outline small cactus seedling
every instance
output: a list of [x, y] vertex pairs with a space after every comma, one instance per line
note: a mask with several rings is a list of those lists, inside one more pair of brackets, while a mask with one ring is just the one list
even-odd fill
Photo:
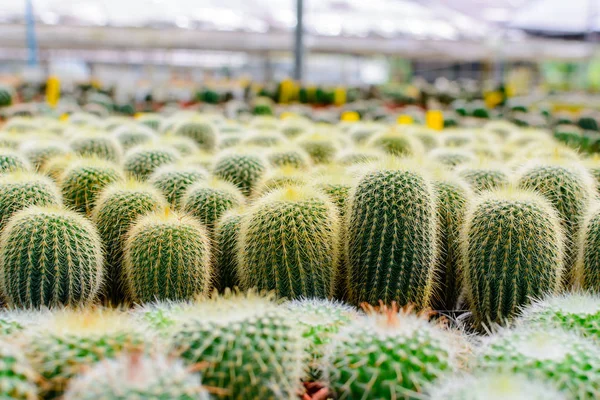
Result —
[[132, 149], [125, 154], [124, 167], [125, 171], [132, 177], [142, 181], [147, 180], [152, 174], [156, 170], [162, 166], [175, 163], [180, 159], [180, 155], [175, 149], [166, 147], [161, 147], [149, 145], [142, 145]]
[[258, 155], [250, 153], [225, 153], [217, 159], [213, 169], [213, 174], [219, 178], [232, 183], [238, 187], [245, 196], [249, 196], [266, 171], [268, 163]]
[[193, 166], [186, 166], [182, 164], [171, 164], [159, 168], [149, 177], [149, 182], [161, 191], [171, 205], [175, 208], [181, 207], [183, 198], [186, 192], [191, 186], [208, 178], [209, 173], [201, 167]]
[[122, 149], [120, 143], [115, 139], [104, 134], [89, 134], [76, 137], [70, 141], [70, 146], [75, 153], [83, 157], [93, 157], [117, 163], [122, 159]]

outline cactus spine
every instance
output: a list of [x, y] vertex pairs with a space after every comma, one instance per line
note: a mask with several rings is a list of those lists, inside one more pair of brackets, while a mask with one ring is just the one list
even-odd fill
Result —
[[120, 143], [115, 139], [109, 136], [95, 134], [91, 135], [85, 135], [71, 139], [70, 146], [74, 151], [75, 153], [83, 157], [93, 157], [113, 162], [119, 162], [122, 157], [122, 149]]
[[0, 149], [0, 174], [3, 174], [20, 171], [30, 171], [32, 168], [27, 159], [23, 157], [20, 153], [18, 153], [13, 150], [4, 149]]
[[590, 209], [582, 225], [582, 230], [579, 236], [579, 255], [574, 276], [575, 283], [586, 290], [595, 291], [600, 291], [600, 203], [595, 203]]
[[472, 165], [464, 165], [457, 168], [457, 173], [471, 188], [475, 193], [497, 189], [507, 186], [509, 183], [509, 173], [502, 168], [502, 167], [484, 162], [480, 162]]
[[245, 196], [249, 196], [256, 185], [267, 170], [267, 164], [262, 158], [257, 155], [251, 154], [227, 153], [218, 158], [213, 169], [213, 174], [219, 178], [232, 183], [238, 187]]
[[298, 139], [298, 143], [309, 155], [314, 164], [325, 164], [333, 162], [338, 151], [338, 147], [336, 143], [330, 135], [326, 135], [322, 133], [313, 133], [304, 135]]
[[31, 400], [38, 399], [38, 385], [39, 378], [20, 348], [13, 344], [2, 341], [0, 344], [0, 358], [2, 361], [0, 364], [0, 397], [5, 399], [24, 400]]
[[369, 145], [374, 148], [380, 149], [386, 152], [388, 155], [401, 157], [404, 156], [417, 156], [424, 153], [424, 148], [420, 141], [404, 133], [394, 130], [389, 130], [391, 131], [381, 133], [372, 137], [369, 141]]
[[182, 200], [187, 190], [196, 183], [205, 180], [209, 175], [207, 171], [200, 167], [192, 166], [185, 166], [184, 165], [169, 165], [161, 167], [152, 174], [149, 180], [155, 187], [161, 191], [171, 205], [175, 208], [179, 208], [182, 204]]
[[216, 286], [219, 291], [223, 291], [227, 288], [233, 288], [239, 285], [239, 271], [237, 250], [239, 245], [240, 229], [242, 217], [242, 209], [232, 209], [224, 214], [217, 223], [214, 235], [216, 246], [215, 278]]
[[142, 145], [132, 149], [125, 155], [124, 166], [125, 171], [133, 178], [143, 181], [147, 180], [155, 170], [162, 166], [177, 162], [180, 158], [179, 152], [171, 148], [164, 148], [148, 145]]
[[197, 120], [189, 120], [191, 121], [186, 121], [179, 124], [174, 128], [174, 134], [178, 136], [188, 137], [194, 140], [202, 150], [208, 151], [210, 152], [216, 150], [218, 140], [216, 128], [207, 121]]

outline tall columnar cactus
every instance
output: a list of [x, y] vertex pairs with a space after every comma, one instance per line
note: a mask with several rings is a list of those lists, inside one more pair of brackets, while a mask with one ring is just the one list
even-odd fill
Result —
[[384, 399], [421, 398], [425, 386], [440, 377], [459, 368], [463, 352], [466, 346], [459, 336], [438, 326], [428, 323], [426, 319], [403, 312], [399, 313], [394, 307], [359, 318], [349, 325], [340, 329], [339, 333], [333, 336], [325, 353], [325, 378], [337, 399]]
[[90, 304], [95, 300], [104, 279], [102, 246], [100, 238], [94, 225], [89, 221], [76, 213], [57, 207], [31, 207], [17, 213], [11, 218], [0, 239], [0, 262], [3, 267], [0, 273], [0, 286], [9, 304], [20, 307], [35, 308], [45, 306], [67, 305], [74, 306]]
[[197, 218], [200, 222], [208, 228], [209, 232], [213, 231], [219, 219], [224, 213], [233, 208], [239, 207], [245, 203], [245, 198], [236, 186], [228, 182], [213, 179], [209, 181], [197, 183], [189, 188], [186, 192], [181, 202], [183, 210]]
[[155, 300], [183, 300], [192, 298], [196, 295], [207, 293], [211, 288], [212, 271], [210, 242], [206, 230], [202, 225], [191, 218], [173, 213], [166, 209], [149, 214], [137, 220], [128, 232], [124, 247], [123, 269], [126, 291], [130, 298], [137, 302], [149, 302]]
[[247, 153], [232, 153], [224, 153], [217, 159], [213, 169], [213, 174], [219, 178], [231, 182], [241, 190], [244, 195], [249, 196], [266, 171], [267, 171], [267, 162], [257, 154]]
[[583, 292], [577, 293], [563, 294], [555, 296], [548, 296], [540, 300], [536, 300], [533, 304], [523, 310], [520, 322], [525, 324], [534, 328], [538, 327], [543, 330], [549, 327], [561, 328], [572, 331], [577, 331], [583, 335], [600, 341], [600, 296], [596, 294]]
[[456, 173], [470, 186], [473, 191], [479, 193], [485, 191], [506, 187], [509, 183], [510, 177], [510, 172], [504, 169], [502, 166], [493, 164], [486, 162], [480, 162], [472, 164], [462, 165], [456, 169]]
[[435, 193], [429, 177], [421, 172], [421, 168], [406, 160], [391, 158], [375, 165], [360, 178], [350, 197], [346, 225], [346, 240], [349, 274], [349, 294], [352, 302], [356, 304], [363, 302], [374, 304], [381, 300], [385, 303], [396, 301], [401, 305], [414, 304], [419, 308], [425, 308], [429, 306], [434, 287], [434, 278], [437, 249], [438, 225]]
[[421, 142], [408, 134], [394, 130], [390, 130], [376, 135], [369, 140], [369, 146], [382, 150], [389, 155], [396, 156], [417, 156], [424, 153], [424, 148]]
[[593, 179], [585, 169], [576, 162], [555, 159], [547, 161], [534, 161], [523, 166], [518, 173], [518, 185], [523, 188], [534, 190], [547, 198], [557, 211], [565, 234], [564, 261], [565, 272], [563, 276], [563, 285], [568, 286], [574, 283], [575, 278], [574, 274], [577, 255], [578, 251], [577, 246], [581, 227], [584, 221], [585, 213], [595, 195], [595, 188]]
[[173, 132], [175, 135], [188, 137], [194, 140], [202, 150], [208, 151], [212, 151], [216, 150], [218, 142], [217, 130], [209, 121], [201, 120], [193, 120], [181, 122], [173, 128]]
[[145, 336], [124, 313], [103, 309], [83, 309], [79, 310], [59, 310], [47, 319], [25, 333], [24, 338], [26, 352], [33, 366], [42, 376], [45, 380], [43, 387], [43, 398], [49, 399], [60, 398], [72, 379], [102, 360], [114, 358], [125, 352], [145, 349], [147, 345]]
[[338, 145], [332, 136], [322, 133], [310, 133], [299, 137], [297, 142], [301, 148], [305, 150], [309, 155], [314, 164], [325, 164], [333, 161], [338, 151]]
[[469, 207], [461, 235], [461, 253], [463, 257], [463, 279], [470, 306], [477, 324], [502, 323], [516, 315], [521, 307], [529, 303], [532, 297], [538, 297], [547, 293], [555, 293], [560, 289], [563, 270], [563, 238], [559, 217], [548, 201], [536, 193], [512, 188], [487, 193], [475, 199]]
[[122, 148], [126, 151], [136, 146], [150, 143], [156, 140], [157, 138], [155, 131], [142, 125], [126, 125], [116, 128], [110, 135], [119, 142]]
[[215, 254], [215, 282], [216, 288], [220, 291], [230, 288], [238, 287], [239, 285], [238, 249], [242, 216], [243, 211], [240, 207], [226, 212], [218, 221], [214, 235], [214, 240], [216, 245]]
[[92, 158], [94, 159], [83, 159], [73, 162], [63, 173], [60, 178], [60, 185], [65, 203], [77, 211], [84, 213], [88, 215], [92, 212], [97, 197], [101, 192], [105, 188], [111, 184], [124, 181], [125, 175], [119, 166], [111, 162], [100, 159]]
[[165, 145], [173, 148], [179, 152], [183, 157], [191, 155], [196, 153], [201, 150], [197, 143], [192, 139], [188, 137], [171, 135], [166, 135], [161, 137], [158, 141], [159, 145]]
[[0, 364], [0, 397], [5, 399], [26, 400], [38, 399], [38, 384], [40, 380], [38, 375], [32, 367], [21, 349], [16, 345], [4, 341], [0, 341], [0, 358], [2, 361]]
[[122, 270], [123, 247], [126, 233], [137, 218], [156, 210], [163, 209], [168, 205], [161, 193], [151, 185], [134, 181], [129, 181], [122, 183], [118, 183], [108, 186], [97, 199], [91, 218], [98, 228], [106, 253], [106, 264], [107, 284], [105, 288], [107, 297], [111, 301], [116, 304], [122, 301], [124, 297], [124, 286]]
[[83, 157], [93, 157], [114, 162], [120, 162], [122, 155], [122, 148], [119, 142], [115, 139], [105, 134], [88, 134], [75, 137], [70, 142], [70, 146], [75, 153]]
[[470, 189], [464, 182], [441, 170], [437, 170], [434, 178], [433, 185], [437, 199], [437, 213], [439, 224], [439, 250], [437, 260], [437, 268], [436, 279], [439, 283], [438, 292], [434, 298], [432, 306], [434, 310], [454, 310], [457, 305], [462, 289], [460, 245], [460, 231], [464, 221], [468, 205], [472, 197], [472, 193]]
[[260, 197], [274, 190], [275, 190], [290, 186], [302, 186], [310, 184], [310, 178], [307, 173], [308, 172], [289, 166], [279, 168], [273, 169], [266, 172], [256, 186], [253, 193], [253, 197]]
[[600, 203], [594, 203], [590, 208], [584, 220], [580, 233], [578, 246], [579, 250], [579, 254], [574, 275], [574, 279], [576, 284], [587, 290], [596, 291], [600, 291]]
[[476, 158], [472, 151], [464, 149], [452, 148], [437, 148], [430, 151], [427, 155], [427, 157], [432, 160], [443, 165], [453, 168], [460, 165], [475, 162]]
[[334, 278], [339, 256], [339, 218], [335, 206], [318, 190], [307, 187], [290, 186], [270, 193], [255, 202], [244, 217], [242, 222], [239, 249], [240, 280], [243, 288], [257, 288], [261, 290], [273, 290], [278, 296], [293, 299], [303, 296], [310, 297], [326, 298], [332, 295]]
[[495, 372], [510, 371], [523, 374], [533, 379], [539, 379], [555, 386], [570, 398], [585, 400], [597, 399], [600, 388], [600, 382], [597, 378], [600, 374], [600, 353], [595, 343], [572, 332], [548, 328], [542, 329], [535, 327], [522, 327], [514, 330], [504, 330], [490, 337], [476, 355], [473, 365], [474, 370]]
[[177, 208], [181, 207], [183, 198], [186, 192], [191, 186], [208, 178], [209, 173], [201, 167], [191, 165], [187, 166], [183, 164], [171, 164], [159, 168], [150, 176], [149, 181], [152, 185], [159, 189], [173, 207]]
[[179, 153], [174, 149], [166, 147], [160, 147], [152, 145], [142, 145], [134, 148], [126, 153], [124, 161], [124, 169], [133, 178], [143, 181], [147, 180], [155, 170], [162, 166], [175, 163], [181, 158]]
[[0, 232], [4, 228], [13, 214], [30, 206], [62, 205], [62, 198], [59, 189], [53, 181], [42, 175], [24, 172], [17, 172], [0, 176]]
[[17, 152], [13, 150], [5, 149], [0, 148], [0, 174], [3, 174], [20, 171], [30, 171], [32, 168], [28, 160], [24, 156]]
[[132, 399], [140, 399], [205, 400], [210, 400], [208, 393], [202, 386], [200, 375], [194, 373], [184, 366], [180, 360], [167, 358], [163, 355], [149, 356], [133, 353], [135, 354], [124, 354], [116, 359], [108, 359], [98, 363], [91, 370], [87, 371], [72, 381], [64, 396], [64, 400], [89, 400], [104, 399], [109, 400]]
[[284, 147], [274, 148], [267, 156], [268, 160], [273, 167], [284, 167], [289, 166], [298, 169], [307, 169], [312, 163], [309, 155], [301, 149], [288, 146]]
[[302, 337], [302, 333], [287, 311], [269, 301], [252, 294], [214, 299], [197, 305], [187, 312], [174, 327], [171, 343], [174, 349], [183, 359], [191, 364], [203, 363], [207, 366], [202, 372], [203, 385], [221, 390], [219, 398], [235, 400], [256, 399], [274, 400], [296, 398], [300, 389], [300, 381], [303, 377], [306, 358], [304, 351], [305, 343]]
[[68, 145], [54, 140], [33, 140], [24, 142], [20, 145], [19, 150], [29, 161], [36, 170], [41, 169], [46, 161], [53, 157], [66, 154], [72, 152]]

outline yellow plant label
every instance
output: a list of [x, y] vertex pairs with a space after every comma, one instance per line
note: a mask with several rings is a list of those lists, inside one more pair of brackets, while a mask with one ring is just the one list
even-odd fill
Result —
[[341, 121], [349, 122], [353, 122], [360, 121], [360, 116], [357, 112], [353, 111], [347, 111], [341, 114]]
[[432, 129], [437, 130], [443, 130], [444, 124], [444, 119], [442, 111], [438, 110], [429, 110], [426, 114], [426, 126]]
[[400, 115], [397, 119], [397, 123], [400, 125], [410, 125], [414, 123], [413, 117], [409, 115]]
[[46, 94], [46, 100], [50, 107], [55, 108], [60, 98], [60, 79], [55, 76], [50, 76], [47, 81]]

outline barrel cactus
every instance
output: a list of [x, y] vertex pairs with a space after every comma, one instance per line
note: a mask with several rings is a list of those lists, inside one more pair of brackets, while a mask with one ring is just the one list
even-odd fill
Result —
[[30, 171], [32, 168], [28, 160], [24, 156], [17, 152], [13, 150], [5, 149], [0, 149], [0, 174], [4, 174], [19, 171]]
[[283, 145], [288, 141], [287, 138], [277, 131], [264, 131], [260, 132], [256, 132], [245, 136], [241, 141], [241, 145], [254, 146], [264, 148], [272, 148]]
[[428, 158], [438, 163], [448, 167], [453, 168], [463, 164], [471, 163], [476, 161], [476, 157], [472, 151], [464, 149], [454, 148], [436, 148], [429, 152], [427, 155]]
[[176, 125], [173, 129], [173, 134], [190, 138], [194, 140], [202, 150], [208, 151], [212, 151], [216, 150], [218, 142], [217, 130], [209, 121], [192, 119], [193, 120], [184, 121]]
[[213, 174], [219, 178], [232, 183], [238, 187], [244, 195], [249, 196], [263, 175], [267, 170], [267, 163], [263, 158], [256, 154], [249, 152], [227, 152], [217, 159], [213, 169]]
[[359, 180], [350, 197], [345, 230], [349, 273], [349, 294], [352, 302], [356, 304], [363, 302], [375, 304], [381, 300], [386, 304], [396, 300], [400, 305], [414, 304], [419, 308], [428, 308], [434, 288], [434, 269], [437, 253], [438, 222], [436, 212], [436, 201], [434, 189], [428, 176], [421, 172], [423, 169], [406, 160], [391, 158], [371, 166]]
[[238, 265], [238, 257], [237, 253], [239, 241], [241, 223], [243, 210], [240, 207], [226, 212], [218, 221], [214, 235], [214, 240], [216, 245], [215, 258], [215, 279], [216, 287], [219, 291], [223, 291], [227, 288], [233, 288], [239, 286]]
[[0, 358], [2, 362], [0, 365], [0, 397], [5, 399], [26, 400], [38, 399], [38, 384], [40, 380], [38, 375], [32, 367], [21, 349], [16, 345], [4, 341], [0, 341]]
[[139, 180], [144, 181], [148, 179], [155, 170], [162, 166], [175, 163], [180, 159], [180, 154], [174, 149], [166, 147], [160, 147], [152, 145], [142, 145], [134, 148], [126, 153], [124, 161], [124, 169], [130, 176]]
[[477, 325], [493, 323], [503, 323], [515, 316], [521, 307], [528, 304], [531, 298], [542, 296], [548, 293], [555, 293], [560, 289], [563, 270], [563, 237], [559, 219], [556, 212], [546, 199], [536, 193], [513, 188], [509, 188], [486, 193], [473, 201], [468, 210], [461, 235], [461, 251], [463, 258], [463, 277], [466, 293]]
[[333, 162], [338, 151], [338, 145], [331, 135], [328, 135], [324, 133], [309, 133], [300, 137], [297, 142], [301, 148], [305, 150], [309, 155], [314, 164], [324, 164]]
[[287, 166], [299, 169], [307, 169], [312, 163], [309, 155], [304, 151], [302, 149], [286, 147], [282, 147], [278, 148], [274, 148], [267, 156], [268, 160], [273, 167], [283, 167]]
[[31, 207], [17, 213], [11, 218], [0, 239], [0, 262], [2, 266], [0, 284], [9, 304], [20, 307], [33, 308], [44, 306], [69, 305], [74, 306], [91, 304], [96, 298], [104, 278], [102, 246], [100, 238], [95, 227], [92, 223], [74, 212], [53, 206], [49, 207]]
[[113, 162], [120, 162], [122, 155], [122, 149], [120, 144], [116, 139], [104, 134], [88, 134], [75, 137], [70, 142], [70, 146], [75, 153], [83, 157], [93, 157]]
[[71, 153], [66, 154], [52, 157], [45, 162], [44, 165], [40, 170], [40, 172], [49, 177], [58, 184], [60, 183], [60, 179], [64, 172], [71, 164], [80, 158]]
[[468, 183], [472, 190], [477, 193], [490, 190], [497, 189], [507, 186], [509, 184], [510, 172], [503, 167], [495, 164], [486, 162], [485, 161], [472, 164], [462, 165], [456, 169], [456, 173], [467, 183]]
[[184, 300], [192, 298], [197, 295], [207, 293], [211, 288], [212, 269], [211, 264], [211, 247], [207, 231], [202, 225], [191, 218], [173, 213], [168, 209], [157, 211], [138, 219], [128, 232], [124, 245], [123, 270], [126, 291], [129, 297], [136, 302], [149, 302], [155, 300]]
[[194, 140], [188, 137], [171, 135], [166, 135], [161, 137], [158, 141], [159, 144], [171, 147], [180, 153], [183, 157], [195, 154], [201, 150], [200, 148]]
[[126, 151], [136, 146], [151, 143], [157, 139], [156, 133], [152, 129], [142, 125], [131, 125], [124, 125], [117, 128], [112, 131], [111, 136], [119, 142], [122, 148]]
[[66, 144], [53, 140], [33, 140], [29, 141], [25, 141], [20, 145], [19, 150], [28, 160], [32, 165], [34, 169], [39, 170], [43, 167], [46, 161], [55, 156], [67, 154], [72, 152], [71, 148]]
[[417, 156], [424, 153], [424, 148], [421, 142], [410, 135], [396, 130], [389, 130], [389, 131], [378, 134], [373, 137], [369, 140], [369, 146], [382, 150], [389, 155], [396, 156]]
[[346, 166], [359, 165], [374, 162], [381, 159], [385, 157], [385, 153], [381, 150], [370, 148], [357, 147], [342, 151], [338, 154], [337, 163]]
[[299, 186], [308, 185], [310, 181], [310, 178], [305, 171], [289, 166], [272, 169], [266, 172], [256, 186], [253, 193], [254, 197], [259, 197], [268, 193], [274, 190], [280, 189], [289, 186]]
[[186, 192], [191, 186], [208, 178], [208, 172], [201, 167], [195, 166], [188, 166], [181, 164], [171, 164], [159, 168], [149, 177], [149, 182], [161, 191], [171, 205], [175, 208], [179, 208], [182, 204], [182, 200]]
[[600, 203], [595, 203], [590, 208], [582, 225], [582, 229], [580, 233], [578, 246], [579, 250], [579, 255], [574, 276], [575, 283], [585, 289], [593, 291], [600, 291], [600, 250], [598, 246], [600, 246]]

